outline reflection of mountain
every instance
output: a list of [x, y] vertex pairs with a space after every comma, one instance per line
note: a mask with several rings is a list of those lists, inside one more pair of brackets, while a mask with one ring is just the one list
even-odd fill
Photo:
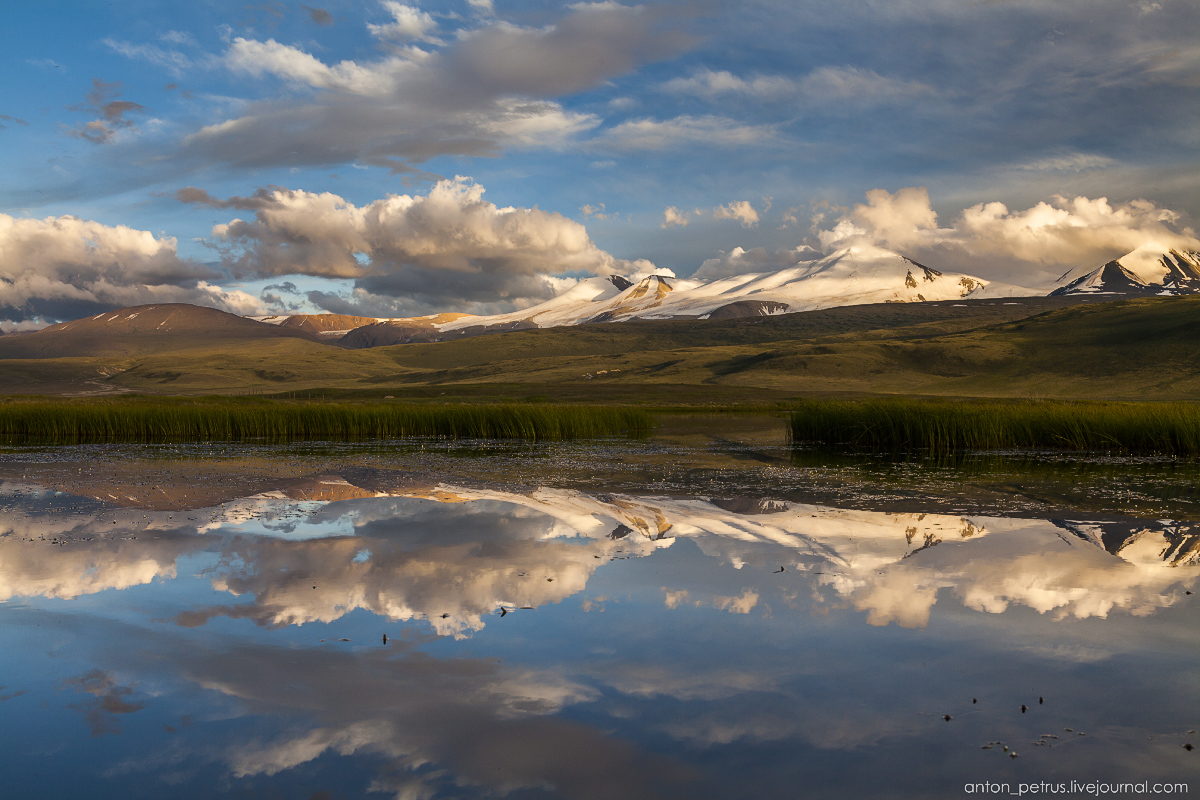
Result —
[[[1141, 615], [1175, 602], [1200, 568], [1200, 530], [1171, 522], [1063, 522], [925, 514], [892, 514], [767, 501], [654, 498], [548, 489], [520, 493], [419, 481], [378, 471], [354, 476], [355, 482], [327, 476], [223, 505], [184, 523], [163, 511], [141, 516], [16, 511], [7, 514], [9, 533], [0, 540], [0, 597], [27, 595], [63, 597], [134, 585], [174, 574], [174, 561], [185, 553], [218, 546], [222, 558], [209, 577], [215, 589], [253, 598], [253, 603], [200, 609], [181, 615], [179, 622], [194, 626], [218, 615], [248, 617], [268, 627], [334, 620], [359, 607], [395, 620], [426, 619], [439, 633], [461, 635], [483, 627], [484, 617], [502, 607], [537, 607], [555, 603], [582, 591], [597, 568], [617, 557], [645, 556], [687, 538], [708, 556], [743, 571], [745, 587], [733, 595], [692, 587], [666, 587], [668, 604], [701, 601], [734, 612], [749, 612], [781, 566], [792, 581], [806, 581], [828, 601], [853, 604], [874, 624], [924, 625], [940, 591], [946, 590], [976, 610], [997, 613], [1014, 604], [1062, 616], [1103, 616], [1118, 609]], [[66, 544], [47, 557], [44, 535]]]

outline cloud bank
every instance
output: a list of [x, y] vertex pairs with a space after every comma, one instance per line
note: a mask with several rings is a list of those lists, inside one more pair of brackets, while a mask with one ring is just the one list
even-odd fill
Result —
[[35, 319], [66, 320], [125, 306], [165, 302], [188, 302], [240, 313], [252, 313], [258, 308], [256, 299], [244, 292], [224, 290], [211, 282], [227, 277], [223, 271], [177, 256], [176, 239], [121, 225], [111, 226], [71, 216], [26, 219], [0, 214], [0, 318], [14, 323]]
[[411, 312], [423, 306], [433, 310], [474, 310], [481, 306], [513, 309], [545, 300], [572, 284], [579, 274], [602, 275], [636, 271], [638, 265], [618, 259], [596, 246], [583, 225], [556, 213], [533, 208], [500, 207], [483, 199], [484, 187], [463, 177], [437, 182], [426, 195], [392, 195], [360, 207], [333, 193], [316, 193], [279, 187], [261, 190], [252, 196], [219, 200], [192, 186], [176, 194], [180, 201], [255, 211], [252, 220], [236, 219], [213, 228], [212, 239], [225, 265], [236, 278], [301, 275], [355, 280], [355, 292], [347, 299], [323, 294], [309, 299], [330, 311]]
[[962, 211], [948, 227], [940, 227], [926, 188], [909, 187], [890, 193], [880, 188], [866, 192], [867, 203], [857, 204], [837, 220], [833, 228], [817, 231], [818, 240], [828, 250], [863, 242], [878, 244], [918, 257], [962, 263], [965, 258], [985, 269], [1002, 269], [1016, 278], [1034, 279], [1060, 273], [1065, 268], [1094, 267], [1136, 250], [1200, 249], [1200, 240], [1193, 229], [1180, 225], [1181, 215], [1143, 199], [1113, 204], [1106, 198], [1056, 196], [1024, 210], [1011, 210], [1001, 202], [980, 203]]
[[[832, 211], [822, 203], [814, 206], [811, 243], [784, 249], [738, 246], [704, 261], [692, 277], [706, 279], [784, 269], [849, 246], [870, 245], [890, 249], [938, 268], [955, 269], [984, 277], [1047, 290], [1065, 271], [1096, 268], [1111, 260], [1139, 250], [1151, 261], [1169, 249], [1199, 250], [1200, 240], [1179, 213], [1142, 198], [1117, 204], [1105, 198], [1055, 196], [1025, 209], [1012, 209], [1000, 202], [979, 203], [960, 212], [948, 226], [941, 226], [926, 187], [904, 187], [892, 193], [880, 188], [866, 192], [866, 202]], [[761, 215], [743, 200], [713, 210], [715, 219], [737, 219], [747, 228], [757, 224]], [[796, 208], [787, 210], [784, 221], [795, 221]], [[673, 220], [669, 207], [664, 227]]]

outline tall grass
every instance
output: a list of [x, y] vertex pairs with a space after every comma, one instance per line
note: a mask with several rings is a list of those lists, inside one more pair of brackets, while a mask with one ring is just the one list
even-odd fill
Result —
[[11, 399], [0, 403], [0, 440], [10, 444], [145, 443], [260, 440], [273, 441], [306, 440], [346, 441], [416, 437], [474, 438], [503, 438], [533, 440], [558, 440], [648, 433], [653, 424], [650, 415], [637, 409], [582, 406], [524, 405], [426, 405], [395, 403], [293, 402], [253, 399], [108, 398], [102, 399], [38, 400]]
[[805, 441], [854, 446], [873, 450], [924, 449], [938, 454], [964, 450], [986, 450], [1055, 448], [1071, 450], [1113, 451], [1193, 455], [1200, 455], [1200, 403], [1075, 403], [1051, 401], [927, 401], [886, 399], [853, 401], [815, 400], [801, 402], [791, 413], [790, 436], [795, 443]]

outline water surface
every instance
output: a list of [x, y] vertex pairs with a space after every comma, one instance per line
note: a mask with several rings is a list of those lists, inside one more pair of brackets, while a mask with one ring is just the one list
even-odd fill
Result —
[[1200, 689], [1195, 594], [1200, 565], [1194, 466], [1164, 461], [983, 455], [949, 464], [790, 450], [773, 427], [752, 421], [724, 424], [718, 436], [683, 421], [649, 441], [546, 445], [433, 441], [383, 446], [12, 448], [0, 462], [0, 763], [5, 797], [636, 798], [959, 797], [968, 782], [1181, 781], [1196, 787]]

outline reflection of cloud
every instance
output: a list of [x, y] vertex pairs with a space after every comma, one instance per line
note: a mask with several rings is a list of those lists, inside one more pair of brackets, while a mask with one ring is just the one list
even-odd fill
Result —
[[78, 703], [71, 704], [70, 707], [83, 711], [91, 729], [92, 737], [121, 732], [116, 715], [133, 713], [146, 707], [143, 703], [132, 702], [127, 699], [133, 692], [132, 687], [118, 685], [112, 676], [96, 668], [79, 677], [70, 679], [64, 682], [64, 687], [73, 687], [78, 691], [92, 695], [93, 697]]
[[[1016, 604], [1059, 618], [1105, 617], [1117, 610], [1141, 616], [1180, 601], [1184, 586], [1196, 582], [1200, 555], [1200, 536], [1188, 526], [1165, 522], [1096, 524], [857, 511], [799, 504], [640, 497], [549, 489], [514, 494], [485, 488], [362, 479], [370, 489], [326, 477], [223, 506], [191, 525], [205, 543], [176, 531], [136, 540], [110, 536], [104, 520], [88, 516], [11, 514], [11, 535], [0, 543], [0, 598], [27, 596], [69, 597], [173, 576], [176, 558], [221, 537], [220, 562], [207, 573], [215, 589], [253, 598], [253, 603], [196, 609], [177, 618], [185, 625], [198, 625], [217, 615], [247, 618], [267, 627], [331, 621], [359, 608], [396, 620], [427, 620], [440, 634], [467, 635], [501, 607], [541, 607], [582, 592], [597, 567], [614, 558], [647, 555], [680, 539], [692, 540], [704, 554], [736, 568], [755, 567], [740, 587], [662, 587], [667, 608], [701, 605], [743, 614], [759, 606], [765, 587], [749, 577], [778, 569], [807, 578], [821, 598], [866, 612], [870, 625], [924, 626], [941, 593], [983, 613], [999, 613]], [[47, 560], [41, 537], [75, 541]], [[150, 528], [179, 526], [159, 514], [139, 523]]]
[[[119, 529], [91, 514], [72, 515], [45, 513], [35, 514], [9, 509], [0, 522], [0, 600], [33, 596], [69, 599], [110, 589], [123, 589], [152, 582], [156, 578], [173, 578], [176, 574], [175, 562], [179, 556], [200, 545], [172, 536], [133, 540], [126, 537], [133, 522], [127, 518]], [[61, 541], [67, 546], [56, 546]]]
[[367, 753], [387, 760], [374, 783], [375, 788], [402, 797], [428, 797], [450, 785], [477, 785], [503, 795], [524, 788], [544, 788], [569, 799], [659, 797], [667, 786], [683, 782], [689, 775], [675, 763], [639, 752], [634, 746], [592, 728], [550, 716], [567, 706], [596, 698], [595, 691], [550, 672], [501, 666], [497, 660], [431, 658], [399, 642], [387, 651], [351, 653], [327, 650], [294, 650], [254, 646], [221, 653], [174, 653], [178, 669], [193, 682], [242, 701], [256, 713], [316, 718], [316, 727], [265, 742], [239, 743], [228, 749], [229, 765], [236, 776], [269, 775], [311, 761], [329, 750], [340, 754]]
[[[655, 547], [642, 536], [619, 540], [606, 538], [615, 523], [599, 521], [588, 512], [611, 508], [587, 496], [566, 495], [563, 502], [448, 487], [407, 490], [423, 499], [385, 498], [346, 501], [327, 505], [306, 502], [305, 529], [345, 531], [352, 520], [354, 535], [288, 542], [272, 536], [237, 536], [228, 540], [213, 579], [215, 589], [256, 598], [252, 607], [208, 608], [179, 616], [186, 625], [201, 624], [216, 614], [252, 618], [260, 624], [275, 626], [334, 620], [359, 607], [395, 620], [426, 619], [439, 633], [460, 635], [483, 628], [483, 616], [493, 614], [500, 606], [535, 607], [556, 603], [583, 590], [592, 573], [615, 552], [638, 553]], [[283, 499], [259, 497], [252, 508], [242, 503], [230, 505], [233, 523], [251, 519], [264, 527], [292, 515], [300, 504]], [[658, 533], [652, 514], [634, 502], [614, 513], [645, 534]], [[239, 530], [219, 519], [209, 524], [208, 530]]]

